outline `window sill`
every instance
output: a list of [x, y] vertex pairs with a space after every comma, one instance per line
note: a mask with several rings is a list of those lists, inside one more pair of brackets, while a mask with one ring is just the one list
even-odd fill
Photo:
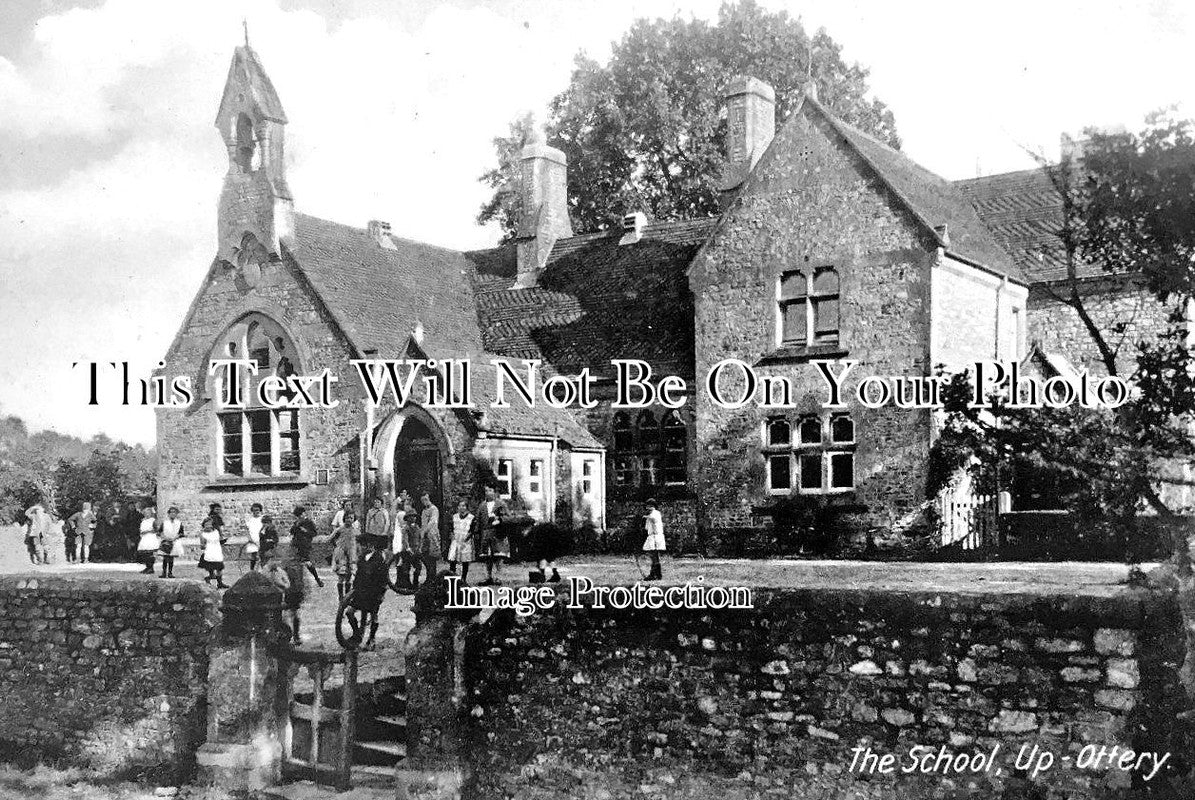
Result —
[[298, 475], [278, 475], [276, 476], [228, 476], [218, 478], [204, 487], [204, 491], [211, 491], [253, 488], [300, 488], [308, 485], [310, 481]]
[[808, 346], [781, 346], [760, 357], [754, 366], [783, 363], [794, 363], [805, 362], [816, 359], [840, 359], [848, 355], [848, 350], [839, 343]]

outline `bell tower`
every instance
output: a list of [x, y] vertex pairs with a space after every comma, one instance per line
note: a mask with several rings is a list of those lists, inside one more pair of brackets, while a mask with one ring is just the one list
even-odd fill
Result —
[[286, 116], [276, 92], [246, 36], [245, 44], [235, 49], [215, 123], [227, 147], [228, 167], [218, 209], [218, 258], [235, 264], [249, 253], [280, 255], [280, 243], [293, 236], [293, 199], [286, 181], [284, 151]]

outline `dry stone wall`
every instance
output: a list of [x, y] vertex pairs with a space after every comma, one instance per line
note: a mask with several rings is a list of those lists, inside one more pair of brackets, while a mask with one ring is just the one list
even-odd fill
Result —
[[[1180, 615], [1172, 596], [1142, 592], [1110, 598], [843, 591], [758, 591], [754, 610], [733, 612], [580, 610], [553, 609], [521, 619], [496, 615], [486, 626], [474, 626], [464, 669], [469, 692], [461, 704], [477, 797], [654, 797], [953, 798], [1097, 798], [1138, 796], [1142, 789], [1175, 790], [1186, 756], [1173, 720], [1185, 702], [1177, 678], [1183, 647]], [[921, 753], [978, 756], [998, 752], [989, 770], [900, 774], [918, 745]], [[1148, 770], [1107, 769], [1106, 756], [1114, 748], [1174, 753], [1147, 785]], [[856, 747], [897, 758], [895, 775], [851, 769]], [[1016, 768], [1016, 758], [1048, 754], [1054, 762], [1035, 776]], [[1082, 769], [1076, 759], [1100, 753], [1106, 753], [1103, 765]]]
[[209, 635], [218, 618], [216, 592], [195, 582], [158, 582], [121, 579], [79, 579], [48, 576], [7, 576], [0, 578], [0, 755], [21, 760], [59, 760], [113, 774], [139, 769], [162, 773], [186, 772], [194, 762], [194, 751], [204, 740]]

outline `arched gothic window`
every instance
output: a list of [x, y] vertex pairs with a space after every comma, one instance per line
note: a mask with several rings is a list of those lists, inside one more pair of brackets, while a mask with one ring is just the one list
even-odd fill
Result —
[[[216, 473], [223, 477], [250, 477], [296, 475], [301, 471], [301, 439], [298, 409], [271, 407], [261, 403], [258, 390], [263, 379], [277, 377], [285, 378], [299, 371], [296, 348], [288, 335], [273, 319], [255, 312], [237, 321], [224, 331], [212, 351], [234, 358], [239, 356], [257, 362], [257, 375], [246, 375], [241, 387], [244, 408], [225, 407], [223, 401], [228, 393], [220, 380], [213, 380], [212, 396], [216, 398], [218, 437], [216, 452]], [[283, 390], [274, 392], [273, 406], [283, 405], [294, 393]]]
[[668, 411], [661, 420], [652, 410], [644, 410], [632, 421], [625, 412], [617, 412], [612, 419], [613, 456], [611, 460], [615, 486], [628, 487], [636, 486], [681, 485], [687, 483], [687, 427], [677, 411]]

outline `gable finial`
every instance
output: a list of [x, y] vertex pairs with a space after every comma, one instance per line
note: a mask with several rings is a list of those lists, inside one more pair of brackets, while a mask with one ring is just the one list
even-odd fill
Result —
[[246, 17], [242, 17], [242, 22], [244, 37], [244, 44], [246, 48], [250, 47], [248, 26]]

